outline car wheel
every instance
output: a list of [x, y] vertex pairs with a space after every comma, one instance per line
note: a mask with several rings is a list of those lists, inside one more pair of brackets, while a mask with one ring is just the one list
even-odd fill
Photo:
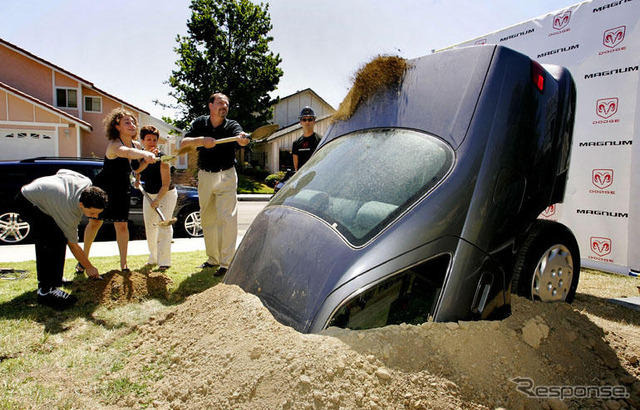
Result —
[[180, 213], [178, 220], [177, 226], [182, 233], [189, 237], [202, 237], [203, 235], [201, 220], [200, 215], [200, 211], [198, 207], [192, 207]]
[[580, 267], [580, 257], [578, 244], [572, 232], [565, 226], [557, 222], [542, 220], [537, 220], [517, 254], [512, 285], [512, 292], [527, 298], [546, 302], [559, 301], [572, 302], [574, 298], [579, 279]]
[[26, 220], [22, 219], [19, 213], [15, 212], [8, 212], [0, 215], [0, 239], [1, 243], [10, 244], [17, 244], [25, 241], [30, 232], [31, 226]]

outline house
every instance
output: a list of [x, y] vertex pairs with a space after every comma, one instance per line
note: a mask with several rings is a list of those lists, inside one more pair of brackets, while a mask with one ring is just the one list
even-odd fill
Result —
[[291, 151], [293, 142], [302, 135], [302, 128], [299, 122], [300, 111], [306, 106], [312, 106], [317, 116], [315, 128], [315, 132], [322, 135], [326, 132], [331, 122], [331, 117], [336, 110], [312, 90], [308, 88], [282, 98], [274, 107], [273, 123], [279, 124], [281, 128], [263, 142], [256, 143], [251, 154], [253, 165], [257, 165], [274, 173], [288, 168], [293, 169], [293, 164]]
[[126, 102], [94, 86], [94, 84], [72, 73], [26, 51], [0, 38], [0, 123], [0, 159], [21, 159], [40, 156], [103, 157], [108, 141], [105, 135], [103, 121], [110, 111], [118, 107], [123, 107], [134, 113], [140, 125], [154, 125], [160, 130], [162, 147], [165, 152], [173, 152], [175, 141], [172, 137], [166, 138], [173, 127], [153, 117], [149, 113]]

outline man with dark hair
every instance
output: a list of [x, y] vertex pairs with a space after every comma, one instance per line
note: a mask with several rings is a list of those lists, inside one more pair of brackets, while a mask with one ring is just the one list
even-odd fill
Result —
[[89, 277], [96, 279], [101, 278], [97, 269], [92, 264], [78, 242], [78, 226], [83, 215], [95, 218], [107, 205], [107, 195], [102, 189], [92, 186], [89, 178], [71, 170], [61, 169], [54, 175], [39, 178], [22, 187], [18, 198], [27, 219], [30, 223], [35, 243], [37, 276], [38, 282], [37, 300], [38, 304], [49, 306], [58, 310], [62, 310], [74, 304], [78, 298], [62, 290], [64, 266], [67, 245], [79, 263], [84, 266]]
[[305, 106], [301, 111], [299, 118], [303, 130], [303, 134], [297, 140], [293, 142], [292, 150], [294, 170], [296, 171], [304, 165], [315, 151], [322, 137], [322, 136], [314, 132], [316, 117], [313, 107]]
[[[235, 168], [235, 149], [240, 146], [246, 146], [250, 141], [238, 122], [227, 118], [230, 101], [226, 94], [215, 93], [211, 95], [208, 105], [209, 114], [196, 118], [181, 143], [181, 147], [196, 147], [198, 154], [198, 188], [201, 220], [206, 251], [208, 258], [200, 267], [205, 268], [219, 267], [214, 275], [223, 276], [226, 272], [234, 253], [237, 239], [237, 176]], [[216, 140], [230, 137], [237, 137], [235, 142], [216, 145]]]

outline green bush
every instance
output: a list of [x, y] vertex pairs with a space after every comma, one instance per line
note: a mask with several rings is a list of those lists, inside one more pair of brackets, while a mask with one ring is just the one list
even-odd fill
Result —
[[280, 171], [276, 173], [268, 175], [265, 179], [265, 184], [268, 186], [273, 188], [279, 181], [283, 179], [285, 175], [285, 171]]

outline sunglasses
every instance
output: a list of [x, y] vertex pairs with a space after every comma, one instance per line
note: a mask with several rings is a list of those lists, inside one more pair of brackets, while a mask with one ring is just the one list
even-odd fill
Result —
[[301, 118], [300, 121], [303, 122], [311, 122], [315, 121], [315, 118]]

